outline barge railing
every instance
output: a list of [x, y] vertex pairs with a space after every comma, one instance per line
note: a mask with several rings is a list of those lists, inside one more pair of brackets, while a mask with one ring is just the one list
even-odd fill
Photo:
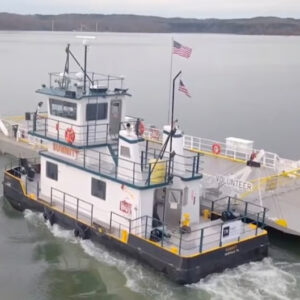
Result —
[[[226, 143], [215, 140], [197, 137], [192, 136], [188, 135], [184, 135], [184, 147], [186, 150], [203, 153], [208, 153], [213, 154], [213, 145], [218, 145], [220, 148], [220, 152], [218, 155], [229, 158], [246, 162], [250, 159], [252, 152], [257, 153], [261, 150], [256, 149], [248, 150], [244, 150], [235, 148], [228, 145]], [[153, 126], [145, 126], [144, 138], [155, 143], [162, 143], [163, 137], [163, 131], [160, 129]], [[264, 166], [268, 168], [275, 169], [278, 167], [278, 163], [280, 159], [278, 155], [274, 153], [265, 151], [260, 163]], [[289, 168], [294, 168], [295, 162], [286, 160], [286, 164], [288, 164]]]

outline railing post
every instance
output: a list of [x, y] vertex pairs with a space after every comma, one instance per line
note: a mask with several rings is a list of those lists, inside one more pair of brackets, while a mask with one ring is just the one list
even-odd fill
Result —
[[53, 189], [51, 186], [50, 195], [50, 206], [52, 206], [53, 200]]
[[83, 166], [85, 169], [86, 165], [86, 148], [84, 148], [83, 151]]
[[246, 218], [247, 214], [248, 206], [248, 202], [245, 203], [245, 208], [244, 215]]
[[65, 195], [67, 194], [63, 193], [63, 212], [65, 212]]
[[196, 158], [194, 155], [193, 159], [192, 172], [192, 177], [194, 177], [195, 173]]
[[263, 213], [262, 226], [262, 228], [266, 227], [264, 226], [265, 220], [266, 208], [264, 208]]
[[231, 198], [229, 195], [228, 200], [227, 207], [227, 211], [230, 211], [230, 204]]
[[39, 199], [39, 181], [37, 181], [37, 199]]
[[147, 237], [147, 233], [148, 219], [148, 214], [146, 217], [145, 230], [145, 240]]
[[99, 152], [99, 173], [101, 173], [101, 152]]
[[28, 181], [27, 176], [29, 175], [26, 175], [25, 180], [25, 192], [27, 196], [28, 186]]
[[132, 221], [133, 220], [129, 219], [129, 233], [131, 233]]
[[202, 228], [201, 231], [200, 241], [199, 252], [202, 253], [203, 248], [203, 244], [204, 232], [204, 228]]
[[164, 243], [163, 245], [164, 237], [164, 233], [165, 227], [163, 222], [162, 224], [162, 234], [161, 247], [163, 247]]
[[110, 228], [109, 226], [110, 230], [110, 234], [111, 233], [112, 225], [112, 216], [113, 212], [111, 210], [110, 215]]
[[148, 150], [149, 142], [150, 141], [146, 140], [145, 154], [145, 162], [147, 162], [148, 156]]
[[48, 122], [48, 118], [45, 118], [45, 136], [47, 136], [47, 132]]
[[143, 169], [144, 157], [144, 151], [142, 151], [141, 154], [141, 170], [143, 173]]
[[196, 169], [197, 175], [199, 173], [199, 169], [200, 159], [200, 153], [197, 153], [197, 164]]
[[167, 183], [168, 179], [168, 172], [167, 174], [168, 170], [168, 162], [169, 164], [168, 160], [165, 165], [165, 174], [164, 183]]
[[133, 184], [135, 184], [135, 168], [136, 164], [134, 161], [133, 168]]
[[108, 134], [109, 128], [109, 124], [106, 124], [106, 143], [108, 143]]
[[91, 225], [93, 225], [93, 209], [94, 205], [91, 205]]
[[115, 165], [115, 178], [119, 177], [118, 176], [118, 167], [119, 166]]
[[221, 224], [220, 229], [220, 235], [219, 239], [220, 237], [219, 243], [219, 247], [223, 246], [222, 245], [222, 239], [223, 227]]
[[78, 221], [78, 217], [79, 205], [79, 200], [77, 197], [77, 201], [76, 214], [76, 218]]
[[[86, 139], [86, 144], [88, 147], [89, 143], [89, 125], [87, 125]], [[95, 126], [96, 128], [96, 125]]]
[[255, 234], [256, 236], [258, 232], [259, 220], [259, 214], [261, 213], [257, 213], [257, 217], [256, 226]]
[[211, 212], [215, 211], [214, 210], [214, 206], [215, 202], [213, 201], [212, 200], [211, 208]]
[[179, 244], [179, 250], [178, 248], [179, 252], [179, 255], [181, 255], [182, 239], [182, 231], [180, 231], [180, 235]]
[[150, 179], [151, 175], [151, 163], [149, 163], [148, 166], [149, 166], [148, 171], [148, 186], [150, 186], [151, 178]]

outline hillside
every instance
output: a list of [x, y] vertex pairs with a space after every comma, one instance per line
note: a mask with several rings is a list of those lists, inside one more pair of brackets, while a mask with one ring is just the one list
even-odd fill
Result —
[[125, 15], [78, 14], [44, 15], [23, 15], [4, 13], [0, 13], [0, 30], [23, 30], [46, 31], [52, 30], [59, 31], [90, 31], [123, 32], [133, 32], [166, 33], [174, 32], [183, 33], [218, 33], [241, 34], [272, 35], [300, 35], [300, 20], [296, 19], [271, 17], [260, 17], [248, 19], [196, 19], [174, 18], [167, 18], [147, 16]]

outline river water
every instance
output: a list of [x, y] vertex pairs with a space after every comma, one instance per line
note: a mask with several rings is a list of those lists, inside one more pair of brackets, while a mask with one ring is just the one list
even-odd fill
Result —
[[[74, 238], [72, 232], [43, 222], [42, 215], [28, 211], [20, 213], [13, 210], [5, 200], [0, 198], [0, 299], [187, 299], [300, 299], [300, 241], [289, 239], [279, 235], [271, 237], [270, 257], [261, 262], [247, 264], [220, 274], [213, 274], [195, 284], [187, 286], [177, 286], [158, 273], [119, 253], [109, 251], [100, 245]], [[175, 34], [172, 38], [194, 49], [189, 60], [173, 56], [173, 73], [183, 70], [182, 79], [193, 98], [189, 99], [177, 93], [175, 114], [182, 129], [188, 134], [221, 140], [228, 136], [232, 136], [255, 140], [255, 147], [275, 152], [286, 158], [298, 159], [300, 144], [297, 124], [300, 107], [300, 37], [283, 37]], [[127, 102], [127, 114], [143, 116], [146, 122], [162, 125], [167, 122], [171, 55], [171, 34], [120, 34], [98, 33], [89, 50], [89, 70], [126, 76], [126, 84], [133, 96]], [[69, 42], [75, 55], [83, 57], [81, 41], [76, 38], [76, 33], [0, 32], [0, 116], [15, 115], [34, 110], [41, 97], [33, 92], [43, 83], [48, 83], [48, 72], [64, 70], [64, 47]], [[8, 155], [0, 156], [1, 182], [4, 168], [11, 159]]]

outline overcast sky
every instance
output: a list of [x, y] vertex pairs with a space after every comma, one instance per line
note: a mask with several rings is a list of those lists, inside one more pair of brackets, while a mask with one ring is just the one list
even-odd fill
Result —
[[168, 17], [173, 17], [177, 16], [182, 17], [209, 18], [209, 17], [226, 18], [248, 17], [259, 16], [270, 16], [291, 17], [300, 18], [300, 0], [1, 0], [0, 10], [3, 12], [12, 12], [26, 14], [39, 13], [43, 14], [76, 13], [97, 13], [110, 14], [115, 13], [120, 14], [124, 14], [128, 13], [133, 14], [154, 15]]

